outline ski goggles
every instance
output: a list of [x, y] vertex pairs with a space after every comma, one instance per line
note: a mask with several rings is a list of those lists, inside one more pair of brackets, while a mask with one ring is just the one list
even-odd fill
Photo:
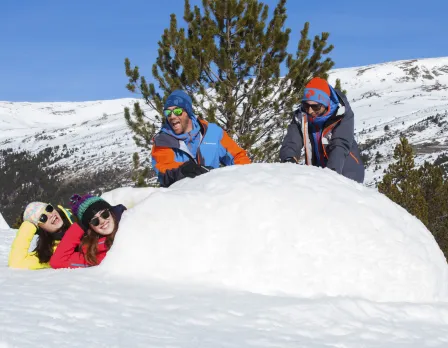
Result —
[[315, 112], [319, 111], [323, 105], [319, 103], [317, 104], [310, 104], [306, 102], [302, 102], [301, 105], [302, 110], [306, 112], [306, 111], [310, 110], [308, 109], [310, 108]]
[[89, 223], [90, 224], [95, 227], [99, 226], [100, 222], [99, 218], [100, 217], [104, 220], [108, 219], [110, 216], [110, 212], [109, 210], [105, 210], [99, 215], [101, 216], [92, 218]]
[[48, 220], [48, 216], [47, 213], [49, 213], [53, 212], [54, 209], [52, 205], [48, 204], [45, 209], [45, 213], [42, 213], [39, 218], [39, 223], [45, 224]]
[[177, 107], [172, 110], [168, 109], [163, 110], [163, 113], [166, 118], [170, 117], [171, 115], [172, 114], [173, 114], [178, 117], [181, 116], [184, 110], [182, 108], [178, 107]]

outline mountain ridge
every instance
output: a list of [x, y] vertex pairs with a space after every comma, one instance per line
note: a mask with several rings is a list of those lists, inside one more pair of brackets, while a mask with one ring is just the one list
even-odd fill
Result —
[[[401, 135], [406, 135], [416, 150], [418, 163], [428, 160], [433, 162], [447, 150], [448, 138], [448, 57], [405, 60], [332, 70], [329, 75], [329, 83], [334, 83], [337, 78], [341, 79], [343, 88], [348, 91], [348, 97], [355, 114], [355, 133], [365, 158], [370, 160], [367, 166], [366, 185], [373, 186], [382, 176], [384, 170], [392, 160], [393, 148]], [[54, 148], [59, 147], [59, 153], [65, 148], [71, 155], [57, 161], [54, 165], [68, 166], [71, 170], [71, 175], [77, 176], [107, 167], [121, 168], [130, 170], [132, 166], [132, 154], [137, 151], [143, 159], [149, 159], [150, 154], [145, 150], [137, 147], [132, 138], [133, 134], [126, 125], [123, 112], [124, 107], [131, 107], [140, 98], [123, 98], [119, 99], [78, 102], [16, 102], [0, 101], [0, 149], [10, 148], [16, 151], [28, 151], [35, 153], [49, 147]], [[90, 165], [94, 160], [95, 166]]]

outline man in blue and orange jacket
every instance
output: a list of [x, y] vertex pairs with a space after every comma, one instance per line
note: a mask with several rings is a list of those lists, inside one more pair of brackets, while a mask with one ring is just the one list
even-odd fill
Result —
[[219, 168], [220, 164], [227, 166], [237, 164], [250, 164], [251, 162], [245, 151], [236, 144], [222, 128], [215, 124], [202, 120], [198, 120], [192, 110], [192, 99], [184, 92], [176, 89], [168, 98], [164, 106], [165, 121], [159, 133], [155, 136], [152, 151], [152, 164], [158, 176], [159, 183], [163, 187], [167, 187], [177, 181], [186, 177], [193, 178], [199, 175], [206, 173], [212, 169]]

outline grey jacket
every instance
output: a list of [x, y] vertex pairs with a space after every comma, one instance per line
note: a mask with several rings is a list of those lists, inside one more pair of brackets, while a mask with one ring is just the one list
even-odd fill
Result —
[[[324, 155], [327, 167], [346, 177], [354, 180], [360, 183], [364, 182], [364, 169], [357, 143], [354, 138], [354, 114], [345, 95], [338, 90], [335, 90], [338, 96], [339, 102], [339, 109], [324, 123], [322, 133], [322, 146], [321, 151]], [[322, 166], [317, 161], [314, 149], [315, 144], [311, 140], [312, 134], [309, 128], [306, 114], [300, 108], [294, 112], [292, 123], [288, 127], [286, 136], [283, 140], [280, 152], [280, 158], [282, 162], [292, 159], [297, 163], [301, 155], [302, 148], [305, 148], [305, 161], [307, 165]]]

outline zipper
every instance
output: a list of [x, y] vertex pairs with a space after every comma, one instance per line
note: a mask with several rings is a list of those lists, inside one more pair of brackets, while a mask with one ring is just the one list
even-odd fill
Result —
[[322, 131], [321, 138], [321, 143], [325, 158], [329, 159], [328, 158], [328, 156], [322, 141], [324, 136], [334, 129], [336, 125], [340, 122], [341, 122], [342, 118], [333, 123], [327, 128]]

